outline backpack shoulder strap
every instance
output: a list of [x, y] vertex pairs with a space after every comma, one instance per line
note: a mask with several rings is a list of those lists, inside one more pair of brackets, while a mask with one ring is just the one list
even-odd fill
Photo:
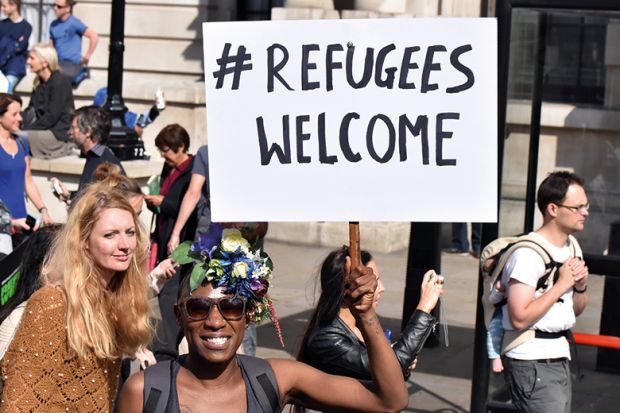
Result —
[[546, 290], [549, 286], [549, 281], [553, 281], [553, 277], [559, 265], [552, 257], [548, 250], [539, 243], [538, 239], [528, 234], [517, 237], [517, 240], [510, 244], [501, 252], [497, 263], [491, 275], [492, 282], [495, 283], [501, 276], [504, 268], [511, 255], [519, 248], [529, 248], [537, 252], [543, 261], [545, 267], [545, 271], [539, 279], [536, 289], [539, 290]]
[[546, 269], [545, 274], [555, 264], [549, 252], [544, 247], [540, 245], [536, 239], [529, 235], [524, 235], [519, 237], [505, 248], [499, 255], [498, 261], [491, 275], [491, 279], [495, 282], [501, 275], [506, 264], [511, 255], [518, 249], [527, 247], [536, 251], [543, 260]]
[[170, 397], [170, 393], [172, 386], [172, 378], [174, 374], [174, 360], [167, 360], [158, 362], [154, 365], [147, 368], [144, 372], [143, 413], [166, 413], [168, 410], [168, 404]]
[[569, 238], [569, 246], [571, 250], [571, 256], [576, 257], [583, 259], [583, 253], [581, 248], [578, 242], [574, 236], [573, 235], [569, 235], [568, 240]]
[[251, 383], [252, 390], [260, 404], [263, 412], [268, 413], [274, 412], [275, 413], [280, 412], [280, 406], [278, 386], [276, 380], [275, 375], [271, 366], [266, 360], [260, 358], [238, 354], [237, 358], [242, 369], [244, 369]]

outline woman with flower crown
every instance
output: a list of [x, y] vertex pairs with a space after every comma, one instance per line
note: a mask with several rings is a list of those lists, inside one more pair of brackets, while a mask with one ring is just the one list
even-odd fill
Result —
[[[377, 279], [371, 268], [359, 266], [353, 269], [350, 260], [346, 261], [347, 284], [345, 292], [350, 310], [359, 323], [369, 351], [369, 363], [374, 375], [371, 385], [346, 377], [329, 375], [300, 362], [282, 359], [269, 359], [264, 361], [265, 377], [272, 377], [257, 385], [248, 367], [257, 364], [254, 357], [235, 355], [248, 322], [273, 318], [279, 335], [279, 326], [270, 295], [272, 264], [265, 254], [251, 249], [249, 244], [236, 229], [226, 229], [219, 233], [212, 228], [208, 235], [202, 237], [195, 244], [183, 243], [173, 252], [173, 258], [180, 263], [194, 263], [192, 274], [183, 281], [176, 309], [177, 319], [188, 339], [189, 355], [170, 364], [170, 368], [162, 368], [161, 363], [130, 377], [123, 388], [119, 401], [119, 411], [126, 413], [147, 411], [146, 406], [157, 412], [177, 413], [183, 411], [203, 411], [206, 405], [209, 411], [244, 412], [279, 412], [288, 402], [311, 407], [372, 412], [388, 412], [399, 411], [407, 406], [408, 397], [398, 362], [383, 333], [373, 305]], [[169, 393], [162, 398], [152, 374], [156, 370], [169, 378], [164, 391]], [[265, 394], [271, 402], [268, 406], [261, 400]], [[265, 381], [271, 382], [273, 387], [265, 386]]]

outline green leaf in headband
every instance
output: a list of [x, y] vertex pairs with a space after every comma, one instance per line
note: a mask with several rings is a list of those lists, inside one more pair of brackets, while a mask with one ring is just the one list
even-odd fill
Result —
[[206, 276], [206, 269], [204, 264], [197, 263], [194, 267], [190, 276], [189, 287], [190, 285], [190, 291], [193, 291], [201, 285], [204, 280]]
[[171, 257], [175, 262], [181, 265], [187, 264], [197, 261], [190, 255], [190, 249], [193, 241], [186, 241], [181, 244], [172, 252]]

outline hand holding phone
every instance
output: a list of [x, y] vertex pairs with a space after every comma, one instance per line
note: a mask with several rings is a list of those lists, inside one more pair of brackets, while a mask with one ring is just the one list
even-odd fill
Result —
[[28, 229], [24, 228], [22, 231], [23, 233], [28, 235], [32, 233], [33, 232], [36, 225], [37, 221], [33, 216], [29, 215], [26, 218], [25, 222], [26, 224], [29, 228]]
[[68, 201], [68, 196], [61, 182], [61, 181], [54, 177], [54, 178], [51, 179], [52, 185], [52, 191], [55, 197], [64, 202]]

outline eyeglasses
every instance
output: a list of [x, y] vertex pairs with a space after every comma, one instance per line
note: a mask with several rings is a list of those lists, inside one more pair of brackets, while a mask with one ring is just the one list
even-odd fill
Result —
[[573, 212], [576, 213], [583, 213], [581, 214], [588, 212], [590, 207], [589, 203], [585, 203], [587, 204], [576, 206], [571, 206], [559, 204], [555, 204], [559, 207], [562, 207], [568, 209]]
[[182, 306], [188, 318], [193, 321], [199, 321], [207, 319], [213, 305], [216, 305], [223, 318], [230, 321], [236, 321], [241, 319], [245, 314], [246, 299], [237, 297], [224, 298], [220, 300], [212, 300], [200, 297], [190, 297], [181, 303]]
[[171, 150], [171, 148], [167, 147], [165, 148], [158, 148], [158, 150], [160, 154], [164, 154]]
[[54, 8], [59, 9], [66, 8], [67, 6], [68, 5], [64, 5], [54, 4]]

